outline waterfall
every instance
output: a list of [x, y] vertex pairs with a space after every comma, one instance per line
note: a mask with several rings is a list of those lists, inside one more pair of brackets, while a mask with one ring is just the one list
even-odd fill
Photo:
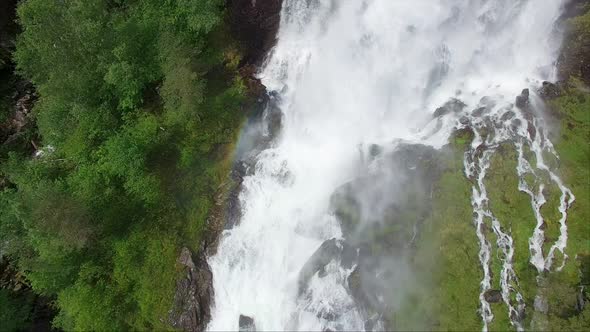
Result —
[[[240, 314], [252, 317], [258, 330], [364, 330], [365, 318], [346, 288], [346, 278], [352, 271], [333, 262], [325, 267], [325, 277], [312, 276], [306, 293], [300, 295], [298, 283], [300, 270], [325, 240], [342, 237], [339, 222], [329, 208], [330, 197], [339, 186], [354, 178], [363, 162], [359, 156], [359, 147], [398, 141], [418, 143], [438, 148], [446, 144], [451, 133], [458, 128], [472, 127], [476, 137], [465, 157], [465, 173], [473, 182], [474, 220], [464, 220], [474, 224], [479, 239], [482, 270], [480, 313], [484, 330], [495, 315], [509, 315], [515, 329], [522, 329], [520, 318], [524, 303], [515, 285], [519, 280], [512, 268], [513, 245], [509, 229], [504, 229], [488, 207], [484, 181], [490, 158], [499, 144], [506, 141], [513, 142], [519, 151], [518, 174], [521, 179], [519, 189], [529, 195], [537, 218], [537, 225], [530, 240], [531, 262], [541, 271], [551, 268], [555, 251], [563, 252], [567, 242], [566, 210], [573, 200], [571, 192], [543, 162], [544, 152], [554, 153], [550, 142], [542, 132], [544, 124], [526, 118], [526, 110], [513, 106], [515, 98], [525, 87], [533, 91], [545, 80], [555, 79], [553, 65], [560, 42], [553, 29], [563, 3], [555, 0], [284, 0], [277, 44], [270, 53], [259, 75], [282, 113], [282, 128], [271, 144], [257, 155], [250, 174], [244, 178], [240, 195], [242, 214], [240, 222], [222, 234], [217, 253], [208, 260], [213, 271], [215, 295], [209, 330], [237, 330]], [[540, 247], [543, 243], [542, 218], [539, 211], [544, 202], [542, 189], [530, 188], [524, 180], [524, 174], [546, 171], [561, 191], [561, 235], [545, 258]], [[502, 295], [509, 311], [493, 313], [483, 294], [490, 286], [489, 267], [491, 244], [481, 228], [488, 223], [502, 252]], [[433, 118], [433, 111], [450, 100], [459, 100], [465, 107]], [[538, 156], [533, 166], [524, 159], [522, 149], [525, 145]], [[471, 112], [480, 107], [487, 107], [488, 120]], [[492, 133], [482, 134], [482, 127], [496, 124]], [[529, 122], [538, 134], [533, 138], [527, 126]], [[531, 109], [535, 106], [535, 94], [531, 93]]]

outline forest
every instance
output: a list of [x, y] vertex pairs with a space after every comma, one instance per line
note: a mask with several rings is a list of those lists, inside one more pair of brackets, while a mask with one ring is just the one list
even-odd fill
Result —
[[[237, 71], [241, 58], [239, 47], [230, 35], [225, 20], [224, 2], [220, 0], [153, 1], [149, 0], [57, 1], [29, 0], [19, 2], [14, 22], [8, 17], [2, 27], [3, 48], [0, 61], [2, 106], [0, 116], [3, 143], [0, 147], [0, 248], [3, 271], [14, 271], [13, 280], [0, 289], [2, 330], [25, 329], [35, 321], [52, 319], [53, 327], [66, 330], [140, 330], [165, 328], [178, 272], [176, 261], [181, 246], [188, 246], [198, 252], [204, 225], [231, 164], [231, 152], [244, 116], [244, 108], [248, 101], [245, 85]], [[13, 99], [20, 99], [20, 121], [9, 121], [14, 115]]]

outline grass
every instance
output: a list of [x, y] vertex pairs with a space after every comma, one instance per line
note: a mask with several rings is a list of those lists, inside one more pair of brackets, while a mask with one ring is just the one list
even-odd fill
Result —
[[[576, 201], [568, 211], [569, 240], [566, 252], [569, 257], [562, 272], [546, 273], [542, 275], [544, 281], [538, 286], [536, 268], [529, 263], [530, 256], [528, 242], [536, 224], [530, 197], [518, 189], [517, 154], [515, 146], [508, 143], [499, 147], [493, 157], [485, 180], [492, 213], [498, 218], [503, 230], [513, 237], [515, 250], [513, 265], [519, 281], [517, 288], [524, 298], [526, 305], [524, 328], [567, 329], [582, 329], [590, 326], [589, 312], [578, 313], [575, 309], [575, 295], [581, 280], [590, 280], [587, 266], [581, 266], [590, 252], [590, 158], [590, 95], [574, 87], [564, 96], [550, 103], [552, 111], [559, 120], [558, 134], [551, 137], [561, 160], [551, 160], [549, 164], [576, 196]], [[440, 330], [479, 330], [482, 326], [478, 311], [479, 282], [483, 274], [477, 255], [479, 248], [472, 221], [472, 211], [470, 202], [471, 184], [463, 175], [462, 154], [472, 138], [467, 130], [455, 134], [449, 146], [452, 152], [447, 161], [446, 170], [436, 184], [433, 196], [433, 215], [429, 217], [418, 239], [416, 255], [413, 264], [417, 272], [421, 290], [411, 292], [404, 306], [392, 318], [396, 329], [407, 330], [435, 329]], [[561, 191], [550, 179], [546, 172], [542, 172], [540, 180], [545, 184], [544, 194], [547, 200], [541, 211], [547, 225], [544, 255], [559, 235], [559, 207]], [[515, 330], [510, 323], [507, 306], [503, 303], [492, 304], [494, 319], [488, 328], [493, 331]], [[489, 229], [488, 239], [492, 244], [492, 288], [499, 289], [501, 261], [494, 234]], [[534, 311], [534, 299], [539, 293], [549, 300], [550, 311], [547, 316]], [[529, 148], [524, 146], [525, 157], [534, 166], [536, 161]], [[529, 176], [526, 180], [532, 188], [538, 189], [539, 181]], [[556, 253], [554, 267], [561, 265], [562, 257]], [[486, 225], [491, 226], [491, 221], [487, 220]], [[582, 276], [580, 269], [587, 271]]]
[[433, 212], [426, 220], [416, 242], [417, 249], [412, 263], [418, 284], [403, 303], [402, 307], [391, 320], [397, 330], [481, 330], [481, 319], [478, 312], [479, 304], [480, 281], [482, 277], [478, 255], [479, 248], [475, 230], [472, 220], [471, 195], [471, 185], [463, 173], [463, 151], [471, 139], [471, 133], [466, 131], [456, 134], [443, 160], [445, 171], [435, 185], [433, 193]]

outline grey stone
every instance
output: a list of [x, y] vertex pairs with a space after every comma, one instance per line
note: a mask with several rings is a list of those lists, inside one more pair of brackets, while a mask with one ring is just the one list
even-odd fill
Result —
[[186, 331], [203, 331], [211, 318], [211, 314], [210, 307], [213, 296], [212, 273], [205, 257], [199, 256], [195, 262], [192, 254], [189, 249], [185, 247], [181, 251], [178, 261], [184, 268], [185, 276], [177, 281], [173, 303], [173, 307], [169, 314], [169, 321], [171, 326], [176, 329], [180, 329]]
[[239, 315], [239, 331], [242, 332], [252, 332], [256, 331], [256, 328], [255, 323], [253, 318], [248, 316], [243, 315]]

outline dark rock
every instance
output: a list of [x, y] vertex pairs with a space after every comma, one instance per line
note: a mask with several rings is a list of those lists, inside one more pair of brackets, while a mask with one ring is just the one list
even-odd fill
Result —
[[563, 6], [559, 20], [564, 20], [576, 17], [584, 14], [588, 9], [588, 0], [568, 0]]
[[487, 302], [492, 303], [499, 303], [503, 301], [502, 294], [503, 293], [499, 290], [489, 289], [491, 290], [487, 290], [484, 294], [484, 298]]
[[459, 123], [461, 123], [463, 125], [467, 125], [471, 122], [470, 121], [469, 117], [465, 116], [463, 116], [459, 119]]
[[563, 93], [562, 84], [558, 82], [557, 84], [545, 81], [544, 81], [541, 88], [540, 88], [538, 92], [541, 97], [545, 100], [551, 100], [560, 97]]
[[466, 106], [467, 105], [460, 100], [455, 98], [452, 98], [452, 99], [446, 102], [443, 106], [436, 109], [433, 115], [433, 117], [437, 118], [450, 113], [458, 113], [462, 111]]
[[303, 267], [299, 274], [299, 293], [301, 294], [305, 292], [308, 286], [310, 279], [317, 273], [321, 275], [325, 275], [325, 267], [333, 260], [340, 261], [341, 266], [345, 268], [351, 268], [356, 258], [356, 250], [349, 245], [344, 241], [333, 238], [325, 241], [321, 245], [308, 260]]
[[527, 130], [531, 138], [531, 140], [535, 140], [537, 131], [532, 121], [528, 121], [527, 124]]
[[371, 144], [369, 148], [369, 156], [372, 158], [374, 158], [380, 155], [383, 151], [383, 147], [376, 144]]
[[516, 97], [515, 105], [519, 108], [524, 110], [525, 109], [530, 105], [529, 94], [529, 89], [524, 89], [519, 96]]
[[246, 86], [247, 91], [249, 96], [256, 99], [263, 98], [266, 93], [266, 87], [261, 83], [260, 79], [256, 77], [257, 67], [252, 64], [246, 64], [240, 68], [239, 73], [243, 80]]
[[496, 104], [494, 100], [489, 97], [485, 96], [480, 99], [480, 100], [478, 104], [478, 107], [472, 111], [472, 115], [475, 117], [479, 117], [490, 111]]
[[337, 189], [332, 195], [330, 199], [330, 206], [340, 224], [344, 237], [349, 238], [355, 232], [361, 221], [361, 204], [355, 196], [355, 187], [357, 182], [352, 182], [344, 185]]
[[239, 331], [242, 332], [251, 332], [256, 331], [256, 327], [255, 324], [254, 319], [248, 316], [243, 315], [239, 315]]
[[239, 195], [242, 190], [242, 186], [243, 180], [245, 175], [248, 170], [248, 166], [245, 161], [238, 160], [234, 165], [230, 173], [230, 178], [233, 184], [233, 186], [229, 193], [227, 198], [225, 202], [225, 222], [224, 229], [230, 229], [238, 223], [242, 215], [242, 211], [241, 204], [239, 199]]
[[226, 7], [229, 13], [229, 23], [232, 34], [240, 43], [245, 52], [244, 63], [248, 63], [258, 65], [263, 61], [265, 56], [276, 41], [276, 36], [280, 22], [280, 13], [282, 5], [282, 0], [226, 0]]
[[184, 267], [185, 276], [178, 280], [176, 286], [176, 290], [173, 303], [173, 307], [169, 314], [169, 321], [171, 326], [176, 329], [181, 329], [185, 331], [203, 331], [210, 320], [211, 316], [210, 308], [214, 292], [212, 282], [212, 273], [204, 255], [199, 255], [195, 263], [192, 253], [187, 247], [183, 248], [177, 262]]
[[372, 267], [362, 262], [360, 262], [347, 278], [347, 288], [355, 302], [357, 306], [365, 312], [383, 312], [384, 308], [379, 299], [379, 295], [383, 293], [381, 287], [387, 283], [379, 282], [374, 276], [375, 274]]
[[430, 180], [436, 178], [440, 173], [442, 171], [441, 166], [438, 162], [438, 151], [432, 147], [420, 144], [400, 144], [395, 151], [393, 151], [389, 158], [393, 165], [392, 166], [400, 168], [413, 175], [412, 173], [418, 173], [424, 179]]
[[511, 119], [515, 116], [515, 113], [512, 111], [508, 111], [504, 113], [501, 118], [501, 121], [507, 121]]

